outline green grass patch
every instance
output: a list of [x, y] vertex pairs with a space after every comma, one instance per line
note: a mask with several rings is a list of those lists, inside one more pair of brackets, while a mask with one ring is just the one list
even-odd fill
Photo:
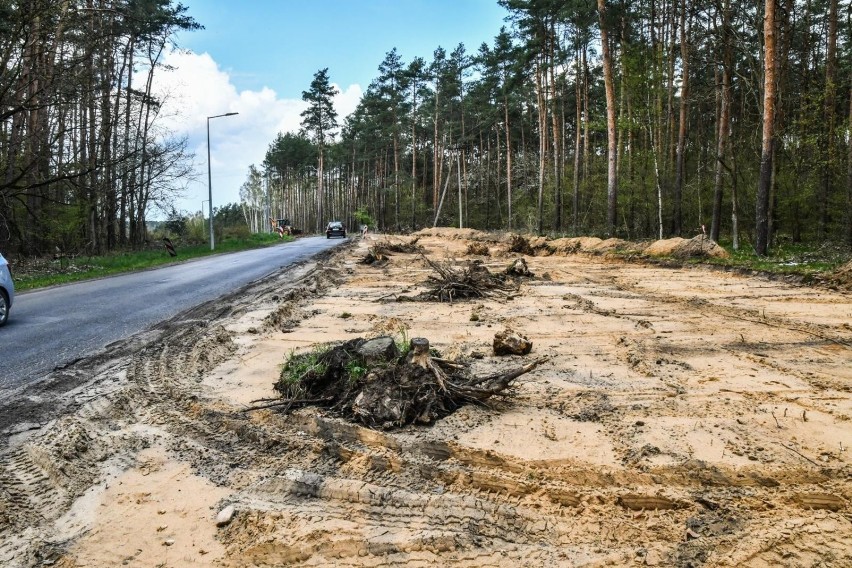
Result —
[[348, 361], [345, 368], [349, 376], [349, 380], [350, 384], [355, 384], [366, 374], [367, 370], [363, 363], [355, 359]]
[[170, 257], [164, 247], [150, 250], [118, 252], [102, 256], [82, 256], [52, 260], [44, 259], [32, 259], [20, 260], [13, 265], [16, 290], [21, 291], [55, 285], [68, 283], [178, 263], [189, 259], [230, 252], [237, 252], [292, 241], [292, 237], [286, 236], [282, 239], [272, 233], [261, 233], [239, 238], [226, 238], [216, 244], [216, 251], [211, 251], [208, 243], [183, 246], [175, 242], [178, 257]]
[[321, 345], [309, 352], [298, 354], [291, 353], [281, 368], [280, 375], [280, 380], [277, 384], [277, 388], [281, 391], [283, 396], [291, 398], [299, 398], [303, 396], [305, 391], [302, 381], [310, 373], [323, 376], [328, 366], [321, 362], [321, 358], [331, 347], [327, 345]]
[[724, 259], [714, 258], [689, 260], [689, 264], [702, 263], [733, 267], [775, 274], [783, 274], [796, 275], [808, 278], [820, 274], [832, 272], [852, 258], [852, 252], [846, 247], [829, 243], [819, 245], [795, 243], [783, 243], [773, 247], [765, 257], [758, 256], [749, 245], [741, 246], [739, 250], [734, 250], [730, 242], [722, 242], [721, 245], [731, 254], [730, 258]]

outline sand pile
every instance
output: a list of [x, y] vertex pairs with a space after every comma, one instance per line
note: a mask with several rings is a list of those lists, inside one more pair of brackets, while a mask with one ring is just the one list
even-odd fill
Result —
[[839, 287], [852, 290], [852, 261], [849, 261], [836, 270], [832, 275], [831, 280]]
[[668, 256], [680, 259], [713, 257], [716, 258], [729, 258], [729, 253], [722, 247], [712, 240], [703, 235], [699, 235], [690, 239], [686, 239], [678, 237], [660, 240], [654, 242], [644, 249], [645, 255], [657, 257]]
[[473, 229], [462, 229], [447, 227], [435, 227], [433, 228], [426, 228], [416, 232], [412, 235], [428, 237], [429, 236], [436, 237], [440, 237], [445, 239], [483, 241], [490, 241], [494, 240], [493, 235], [485, 232]]
[[699, 235], [678, 245], [671, 255], [680, 259], [712, 257], [715, 258], [729, 258], [730, 254], [722, 247], [712, 240], [703, 235]]
[[601, 253], [611, 252], [628, 248], [633, 244], [622, 239], [614, 238], [610, 238], [591, 246], [588, 250], [591, 252], [600, 254]]
[[554, 252], [554, 254], [560, 255], [564, 255], [576, 253], [580, 247], [579, 239], [575, 238], [561, 238], [550, 241], [549, 245]]
[[670, 256], [680, 245], [687, 240], [680, 237], [674, 237], [674, 238], [659, 240], [654, 242], [645, 249], [645, 254], [652, 256]]

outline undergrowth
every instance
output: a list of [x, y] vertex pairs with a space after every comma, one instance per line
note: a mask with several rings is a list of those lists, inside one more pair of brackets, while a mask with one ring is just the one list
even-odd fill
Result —
[[783, 239], [763, 257], [757, 255], [748, 243], [742, 244], [738, 250], [734, 250], [730, 242], [719, 243], [731, 254], [730, 258], [723, 259], [715, 258], [690, 260], [689, 263], [703, 263], [747, 269], [776, 274], [787, 274], [809, 277], [830, 272], [852, 259], [852, 251], [847, 247], [832, 243], [824, 243], [817, 245], [787, 242]]

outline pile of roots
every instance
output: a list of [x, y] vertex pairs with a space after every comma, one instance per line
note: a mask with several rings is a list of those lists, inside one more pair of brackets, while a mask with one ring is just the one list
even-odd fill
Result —
[[521, 259], [515, 261], [502, 273], [491, 273], [481, 260], [469, 261], [460, 266], [454, 266], [450, 263], [435, 262], [422, 255], [426, 263], [434, 270], [435, 274], [428, 277], [427, 284], [429, 288], [414, 299], [424, 301], [451, 302], [467, 299], [497, 297], [508, 297], [519, 289], [518, 278], [533, 276], [526, 266], [526, 262]]
[[466, 254], [470, 255], [489, 256], [490, 253], [488, 245], [483, 242], [475, 241], [468, 244], [466, 250]]
[[387, 262], [392, 253], [405, 253], [409, 254], [416, 253], [424, 253], [423, 247], [417, 244], [419, 237], [415, 237], [408, 242], [391, 242], [387, 241], [378, 243], [368, 249], [368, 253], [362, 261], [365, 264], [383, 264]]
[[423, 337], [410, 340], [406, 353], [402, 354], [392, 338], [384, 336], [374, 339], [356, 338], [323, 350], [291, 356], [285, 364], [275, 388], [281, 395], [282, 399], [252, 407], [247, 410], [275, 407], [286, 410], [308, 405], [316, 405], [330, 410], [344, 418], [372, 427], [391, 428], [413, 424], [430, 424], [467, 404], [486, 404], [489, 399], [508, 395], [514, 380], [538, 366], [543, 360], [538, 360], [518, 369], [483, 377], [475, 377], [470, 374], [466, 365], [445, 360], [429, 347], [429, 341]]

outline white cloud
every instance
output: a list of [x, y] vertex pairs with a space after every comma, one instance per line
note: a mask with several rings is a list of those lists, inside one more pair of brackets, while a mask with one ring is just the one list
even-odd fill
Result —
[[[270, 144], [279, 132], [298, 132], [301, 120], [300, 114], [307, 106], [301, 99], [281, 99], [273, 89], [265, 87], [258, 91], [238, 91], [227, 72], [223, 71], [208, 53], [197, 54], [189, 51], [174, 51], [165, 55], [164, 63], [172, 68], [155, 74], [154, 92], [166, 101], [160, 118], [171, 131], [188, 137], [190, 150], [195, 152], [197, 180], [189, 183], [184, 198], [176, 204], [179, 210], [196, 211], [200, 209], [202, 200], [207, 199], [207, 117], [232, 112], [240, 115], [210, 120], [210, 150], [214, 207], [239, 201], [239, 188], [245, 180], [250, 164], [260, 165]], [[345, 88], [338, 87], [340, 93], [333, 100], [341, 120], [354, 111], [362, 95], [362, 89], [357, 83]]]

